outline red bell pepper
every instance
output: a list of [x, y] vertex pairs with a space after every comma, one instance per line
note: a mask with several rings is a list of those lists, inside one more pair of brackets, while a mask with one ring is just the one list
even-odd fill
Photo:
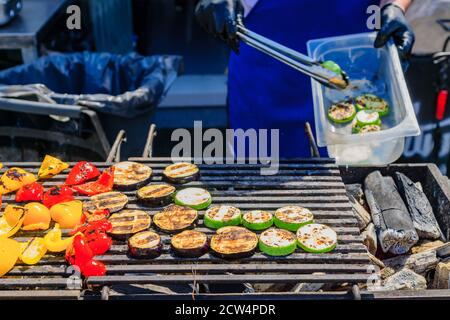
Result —
[[74, 190], [83, 195], [91, 196], [112, 191], [114, 183], [114, 165], [103, 172], [97, 181], [91, 182], [86, 183], [81, 185], [73, 186]]
[[102, 276], [106, 274], [106, 267], [103, 263], [93, 259], [92, 259], [85, 264], [84, 264], [82, 268], [81, 269], [82, 274], [86, 277], [97, 276]]
[[17, 192], [16, 195], [16, 202], [20, 203], [21, 202], [26, 202], [31, 201], [35, 202], [38, 201], [42, 201], [44, 193], [44, 189], [42, 185], [36, 182], [34, 183], [22, 186]]
[[104, 264], [100, 262], [93, 259], [94, 254], [89, 245], [84, 235], [76, 235], [71, 246], [67, 249], [66, 254], [66, 259], [70, 264], [75, 266], [79, 268], [82, 275], [86, 277], [93, 276], [103, 276], [106, 272], [106, 268]]
[[94, 231], [106, 232], [110, 232], [112, 229], [112, 224], [107, 219], [104, 219], [97, 221], [86, 224], [70, 232], [70, 235], [74, 235], [78, 233], [88, 234]]
[[60, 203], [69, 202], [74, 200], [73, 192], [71, 188], [67, 186], [58, 186], [50, 189], [44, 194], [43, 199], [43, 203], [46, 207], [50, 209], [53, 206]]
[[66, 180], [66, 185], [78, 185], [86, 182], [95, 178], [99, 176], [100, 174], [99, 170], [91, 163], [83, 161], [82, 162], [78, 162], [71, 170]]

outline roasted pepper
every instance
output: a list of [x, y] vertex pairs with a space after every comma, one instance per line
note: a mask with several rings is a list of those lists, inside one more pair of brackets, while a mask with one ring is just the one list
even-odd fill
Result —
[[22, 229], [26, 231], [42, 230], [46, 230], [50, 227], [51, 217], [49, 209], [41, 203], [34, 202], [28, 204], [24, 206], [25, 210], [25, 220], [24, 218]]
[[114, 165], [103, 172], [97, 181], [91, 182], [86, 183], [81, 185], [73, 186], [74, 190], [83, 195], [91, 196], [112, 191], [114, 183]]
[[66, 180], [66, 184], [71, 186], [74, 185], [78, 185], [93, 179], [99, 176], [100, 174], [99, 170], [92, 164], [88, 162], [82, 161], [84, 162], [78, 162], [71, 170]]
[[24, 220], [25, 212], [26, 211], [22, 211], [20, 215], [15, 218], [17, 218], [15, 223], [9, 224], [5, 215], [0, 218], [0, 238], [7, 238], [11, 237], [19, 231], [22, 226]]
[[50, 209], [51, 208], [55, 205], [60, 203], [69, 202], [74, 200], [73, 192], [70, 187], [64, 186], [58, 186], [50, 189], [44, 194], [43, 198], [43, 202], [46, 207]]
[[19, 257], [21, 252], [21, 248], [20, 244], [16, 241], [11, 239], [0, 238], [0, 277], [6, 274], [13, 268], [17, 261]]
[[106, 268], [104, 264], [93, 259], [94, 255], [86, 240], [85, 236], [79, 234], [74, 237], [72, 244], [68, 248], [66, 252], [66, 259], [70, 264], [78, 267], [83, 276], [87, 277], [92, 276], [103, 276], [106, 272]]
[[30, 184], [22, 186], [17, 192], [15, 197], [17, 203], [23, 202], [34, 201], [42, 201], [44, 192], [44, 189], [42, 185], [36, 182]]
[[48, 251], [47, 250], [44, 239], [35, 237], [26, 243], [20, 256], [20, 260], [24, 263], [28, 265], [34, 265], [38, 263], [46, 253]]
[[44, 236], [44, 239], [47, 250], [51, 252], [61, 252], [66, 251], [69, 245], [71, 245], [72, 241], [73, 241], [73, 237], [62, 239], [62, 233], [59, 224], [55, 224], [54, 228]]
[[83, 210], [83, 205], [81, 201], [69, 201], [71, 202], [66, 202], [55, 205], [50, 209], [50, 213], [53, 220], [59, 224], [62, 229], [72, 229], [80, 224]]
[[71, 234], [80, 233], [84, 235], [85, 239], [93, 253], [93, 255], [101, 255], [108, 251], [112, 244], [112, 239], [106, 234], [112, 230], [112, 225], [106, 218], [101, 220], [95, 221], [88, 224], [80, 227], [72, 231]]
[[49, 179], [65, 170], [69, 167], [69, 164], [62, 161], [54, 157], [47, 155], [46, 155], [44, 159], [38, 172], [38, 175], [39, 179]]
[[36, 177], [32, 174], [22, 169], [18, 168], [10, 168], [4, 173], [0, 179], [0, 194], [5, 195], [15, 191], [22, 187], [24, 185], [30, 184], [36, 182]]

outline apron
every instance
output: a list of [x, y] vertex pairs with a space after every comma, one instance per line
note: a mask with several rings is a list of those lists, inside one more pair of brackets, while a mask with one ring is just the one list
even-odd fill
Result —
[[[314, 126], [314, 118], [310, 78], [295, 70], [241, 42], [240, 55], [232, 53], [230, 58], [228, 86], [229, 94], [229, 120], [231, 129], [280, 129], [280, 158], [310, 157], [309, 144], [303, 125], [308, 121]], [[380, 1], [368, 0], [349, 1], [345, 0], [260, 0], [245, 19], [245, 25], [251, 30], [302, 53], [307, 54], [306, 42], [312, 39], [357, 33], [367, 32], [366, 22], [369, 16], [366, 12], [368, 6]]]

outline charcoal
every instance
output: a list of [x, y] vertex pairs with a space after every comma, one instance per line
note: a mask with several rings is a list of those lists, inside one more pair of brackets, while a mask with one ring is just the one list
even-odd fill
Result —
[[383, 177], [379, 170], [368, 175], [365, 180], [364, 189], [366, 200], [370, 208], [373, 223], [374, 223], [381, 249], [385, 253], [389, 252], [396, 255], [408, 252], [414, 244], [416, 244], [419, 238], [408, 210], [399, 193], [392, 177]]
[[394, 177], [400, 194], [402, 197], [409, 211], [415, 228], [420, 238], [435, 240], [440, 238], [442, 233], [434, 215], [432, 207], [425, 194], [406, 176], [400, 172], [396, 172]]

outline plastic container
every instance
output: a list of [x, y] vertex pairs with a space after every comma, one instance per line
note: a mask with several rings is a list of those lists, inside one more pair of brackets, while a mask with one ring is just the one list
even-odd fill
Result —
[[[307, 43], [309, 56], [316, 60], [332, 60], [339, 64], [344, 71], [350, 76], [351, 88], [344, 91], [329, 89], [312, 79], [312, 84], [317, 143], [321, 147], [327, 147], [329, 156], [335, 158], [339, 165], [385, 165], [396, 161], [402, 154], [404, 149], [405, 137], [420, 135], [420, 130], [405, 80], [397, 50], [394, 44], [390, 43], [383, 48], [375, 49], [373, 45], [377, 33], [367, 33], [312, 40]], [[370, 93], [380, 96], [388, 101], [390, 108], [389, 115], [382, 118], [382, 131], [361, 135], [352, 133], [351, 124], [337, 124], [330, 121], [327, 116], [327, 110], [333, 103], [358, 96], [365, 93]]]

